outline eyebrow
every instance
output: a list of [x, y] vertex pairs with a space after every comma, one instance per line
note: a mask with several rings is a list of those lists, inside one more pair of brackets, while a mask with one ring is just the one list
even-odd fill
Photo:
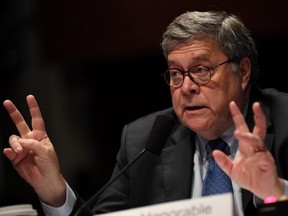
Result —
[[[195, 64], [195, 62], [204, 61], [207, 63], [209, 63], [209, 61], [211, 59], [206, 56], [201, 56], [197, 57], [192, 59], [193, 58], [189, 59], [192, 61], [188, 63], [190, 64], [187, 65], [189, 65], [188, 69], [189, 68], [199, 65], [203, 65], [203, 63], [199, 64]], [[168, 62], [168, 67], [176, 67], [180, 65], [179, 63], [178, 65], [178, 62], [174, 60], [170, 61], [168, 59], [167, 64]]]

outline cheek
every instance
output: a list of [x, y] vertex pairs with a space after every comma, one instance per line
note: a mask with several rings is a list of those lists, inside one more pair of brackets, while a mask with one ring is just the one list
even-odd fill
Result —
[[238, 96], [243, 90], [243, 86], [240, 78], [238, 73], [230, 71], [230, 74], [228, 75], [219, 82], [220, 84], [219, 84], [217, 92], [214, 93], [217, 94], [218, 94], [218, 98], [220, 97], [222, 100], [230, 102], [231, 100], [235, 100]]
[[207, 89], [207, 91], [202, 90], [203, 98], [202, 96], [203, 101], [206, 101], [207, 105], [215, 116], [220, 116], [227, 112], [227, 109], [230, 113], [229, 108], [229, 104], [232, 99], [234, 99], [234, 97], [233, 95], [235, 94], [234, 90], [233, 90], [228, 87], [225, 87], [223, 88]]
[[172, 104], [175, 110], [176, 112], [177, 110], [177, 109], [180, 105], [180, 103], [181, 93], [179, 89], [171, 89], [170, 92], [171, 90], [171, 94]]

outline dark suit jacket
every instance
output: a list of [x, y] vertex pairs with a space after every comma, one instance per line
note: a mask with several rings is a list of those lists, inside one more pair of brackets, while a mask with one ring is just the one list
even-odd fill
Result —
[[[191, 198], [191, 180], [193, 175], [193, 160], [195, 149], [194, 137], [195, 133], [185, 127], [175, 117], [175, 122], [172, 131], [168, 137], [160, 156], [157, 156], [147, 152], [137, 161], [106, 190], [99, 198], [93, 209], [95, 213], [101, 213], [114, 211], [177, 200]], [[263, 108], [267, 118], [267, 130], [266, 143], [275, 158], [278, 168], [280, 177], [288, 179], [288, 130], [286, 125], [288, 122], [288, 94], [279, 92], [274, 89], [260, 90], [253, 86], [251, 93], [248, 112], [246, 119], [250, 128], [254, 127], [253, 114], [251, 108], [251, 104], [255, 101], [259, 101]], [[117, 162], [113, 174], [114, 175], [138, 154], [145, 146], [156, 116], [165, 113], [170, 113], [175, 116], [172, 108], [167, 109], [151, 114], [126, 125], [123, 130], [120, 150], [117, 156]], [[256, 210], [253, 204], [252, 193], [242, 189], [242, 199], [245, 216], [256, 216]], [[77, 209], [81, 204], [80, 198], [74, 208]]]

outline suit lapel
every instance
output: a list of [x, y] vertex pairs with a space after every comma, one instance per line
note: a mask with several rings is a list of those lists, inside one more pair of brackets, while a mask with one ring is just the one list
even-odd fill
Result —
[[179, 199], [183, 199], [191, 197], [191, 183], [193, 167], [193, 160], [195, 149], [195, 145], [191, 143], [191, 131], [182, 125], [179, 124], [178, 128], [173, 134], [168, 141], [165, 147], [162, 152], [163, 168], [164, 176], [165, 192], [167, 197], [167, 201], [170, 201]]

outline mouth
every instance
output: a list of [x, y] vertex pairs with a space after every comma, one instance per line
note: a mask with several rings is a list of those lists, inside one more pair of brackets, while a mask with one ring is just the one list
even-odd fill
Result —
[[205, 106], [188, 106], [190, 107], [185, 107], [185, 110], [192, 111], [199, 110], [205, 108]]

